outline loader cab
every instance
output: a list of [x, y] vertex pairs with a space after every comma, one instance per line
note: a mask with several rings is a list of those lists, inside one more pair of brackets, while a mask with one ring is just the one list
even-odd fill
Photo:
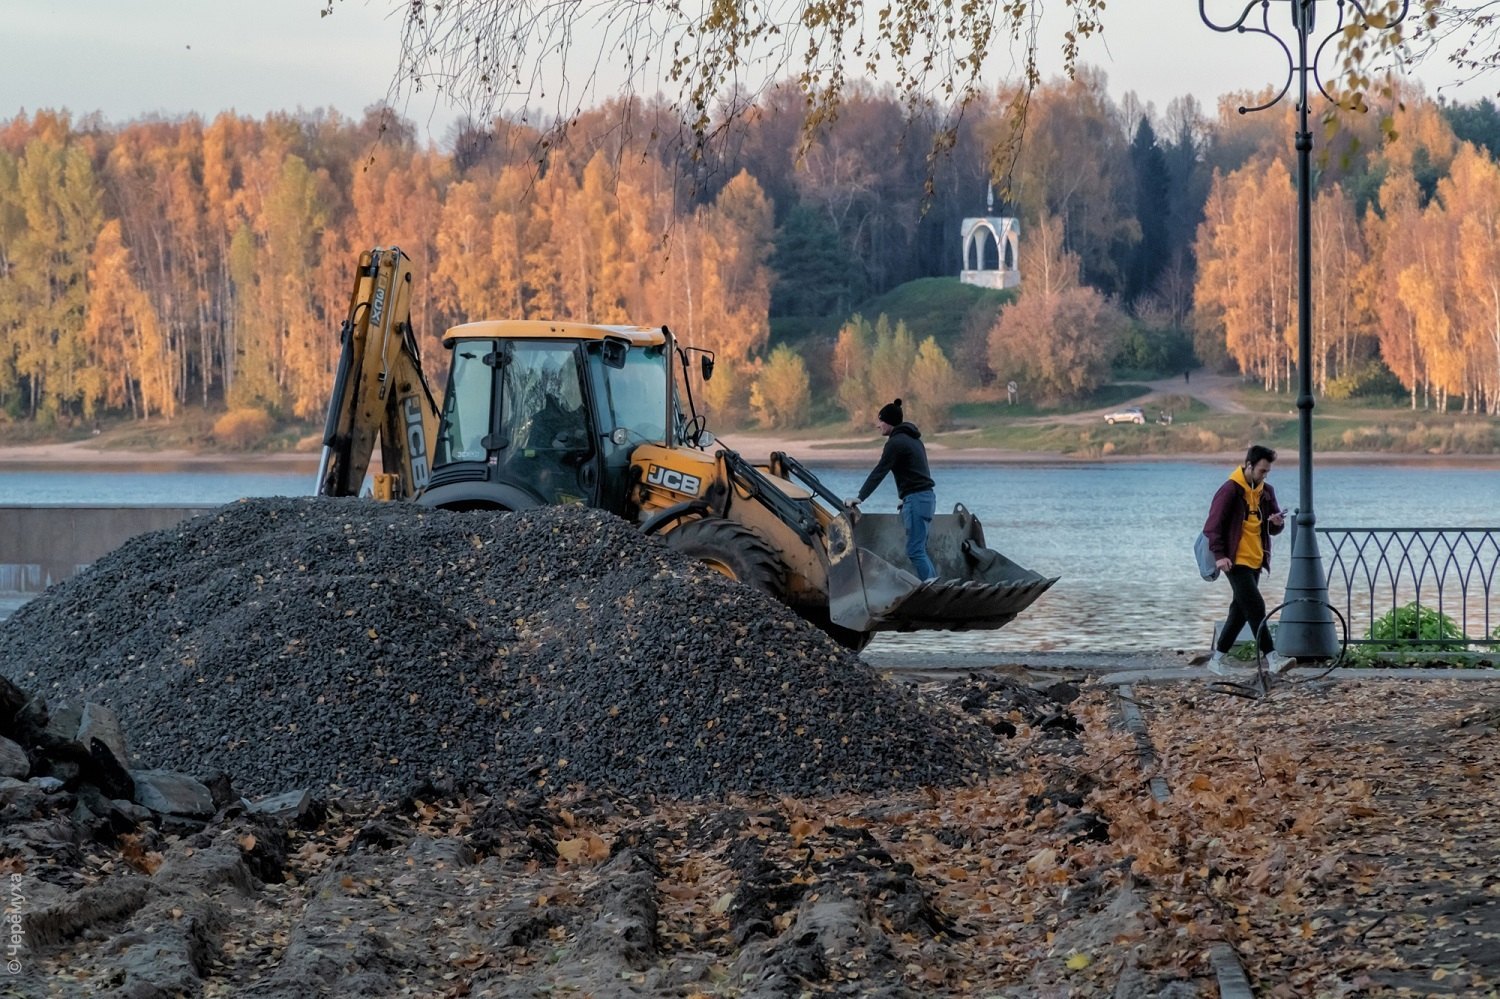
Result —
[[[579, 343], [553, 339], [531, 340], [465, 339], [455, 341], [434, 459], [435, 472], [447, 469], [449, 479], [458, 471], [452, 466], [477, 466], [491, 484], [517, 490], [536, 504], [594, 504], [599, 486], [599, 446], [591, 422]], [[524, 500], [511, 499], [504, 506], [524, 505]]]
[[519, 507], [540, 505], [583, 504], [621, 513], [630, 491], [630, 454], [638, 444], [663, 442], [667, 410], [667, 346], [661, 332], [554, 324], [512, 322], [471, 324], [451, 331], [444, 341], [453, 352], [434, 456], [433, 481], [426, 500], [434, 505]]

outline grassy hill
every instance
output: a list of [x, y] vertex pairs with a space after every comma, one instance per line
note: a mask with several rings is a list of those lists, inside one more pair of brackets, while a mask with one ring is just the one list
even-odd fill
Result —
[[873, 323], [883, 313], [894, 323], [903, 320], [918, 342], [934, 336], [947, 354], [952, 354], [963, 331], [966, 318], [979, 309], [992, 315], [1015, 298], [1015, 290], [996, 291], [965, 284], [955, 277], [920, 279], [903, 284], [883, 294], [867, 300], [851, 311], [849, 316], [823, 317], [780, 317], [771, 319], [771, 346], [786, 343], [803, 352], [804, 346], [826, 340], [831, 344], [844, 321], [857, 313]]
[[893, 322], [904, 321], [918, 343], [931, 335], [950, 356], [969, 315], [979, 309], [991, 316], [1016, 298], [1014, 289], [1000, 291], [964, 284], [956, 278], [926, 278], [909, 282], [867, 301], [857, 312], [873, 322], [883, 313]]

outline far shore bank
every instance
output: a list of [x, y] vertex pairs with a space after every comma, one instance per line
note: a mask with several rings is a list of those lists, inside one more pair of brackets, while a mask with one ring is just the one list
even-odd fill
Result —
[[[0, 471], [94, 470], [107, 471], [157, 471], [186, 470], [218, 471], [315, 472], [320, 456], [314, 452], [234, 453], [169, 449], [150, 451], [101, 448], [89, 441], [0, 446]], [[934, 442], [928, 448], [929, 462], [936, 466], [979, 465], [1064, 465], [1186, 462], [1211, 464], [1234, 463], [1241, 458], [1240, 452], [1144, 454], [1076, 455], [1053, 452], [1030, 452], [990, 448], [957, 448]], [[877, 438], [866, 441], [847, 438], [794, 440], [776, 436], [731, 433], [720, 437], [720, 444], [756, 461], [780, 450], [808, 464], [839, 467], [871, 465], [878, 459], [883, 441]], [[1313, 456], [1316, 464], [1500, 468], [1500, 454], [1447, 454], [1319, 451]], [[1281, 462], [1289, 466], [1297, 465], [1296, 450], [1281, 449]]]
[[[935, 442], [928, 444], [927, 453], [931, 465], [1060, 465], [1182, 462], [1212, 464], [1235, 464], [1243, 459], [1243, 451], [1137, 454], [1116, 453], [1099, 456], [975, 447], [955, 447]], [[720, 443], [752, 459], [781, 450], [810, 464], [842, 466], [873, 464], [879, 457], [883, 440], [873, 437], [868, 443], [847, 438], [795, 440], [770, 436], [727, 433], [720, 438]], [[1403, 466], [1500, 468], [1500, 454], [1439, 454], [1354, 451], [1316, 451], [1313, 463], [1357, 465], [1385, 464]], [[1296, 449], [1280, 448], [1279, 464], [1294, 466], [1299, 462]]]
[[255, 453], [200, 452], [183, 449], [168, 449], [147, 451], [99, 448], [89, 441], [6, 446], [0, 448], [0, 468], [16, 470], [90, 470], [151, 470], [155, 468], [195, 467], [241, 470], [290, 471], [308, 468], [315, 471], [319, 460], [319, 454], [295, 452]]

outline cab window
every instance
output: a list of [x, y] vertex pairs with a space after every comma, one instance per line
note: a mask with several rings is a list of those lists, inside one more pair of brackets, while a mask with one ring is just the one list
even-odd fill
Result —
[[490, 431], [490, 406], [493, 369], [484, 359], [496, 349], [495, 341], [462, 341], [455, 346], [442, 413], [442, 430], [436, 447], [435, 464], [442, 464], [459, 461], [483, 461], [487, 455], [483, 440]]
[[610, 427], [627, 429], [634, 441], [662, 441], [665, 435], [666, 385], [665, 345], [651, 347], [630, 349], [623, 368], [604, 368], [606, 400]]
[[523, 450], [588, 448], [588, 437], [581, 385], [574, 347], [569, 343], [518, 342], [503, 372], [501, 425], [513, 448]]

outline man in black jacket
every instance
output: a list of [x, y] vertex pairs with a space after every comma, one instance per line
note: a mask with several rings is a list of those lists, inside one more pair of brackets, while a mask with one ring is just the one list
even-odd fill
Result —
[[898, 399], [881, 407], [877, 419], [877, 427], [886, 440], [880, 460], [861, 488], [857, 498], [847, 501], [850, 507], [856, 508], [875, 491], [888, 473], [893, 474], [900, 499], [899, 509], [906, 532], [906, 553], [919, 579], [925, 581], [937, 578], [937, 573], [926, 550], [927, 537], [936, 506], [933, 480], [930, 475], [925, 447], [920, 440], [920, 431], [915, 425], [904, 420], [902, 400]]

